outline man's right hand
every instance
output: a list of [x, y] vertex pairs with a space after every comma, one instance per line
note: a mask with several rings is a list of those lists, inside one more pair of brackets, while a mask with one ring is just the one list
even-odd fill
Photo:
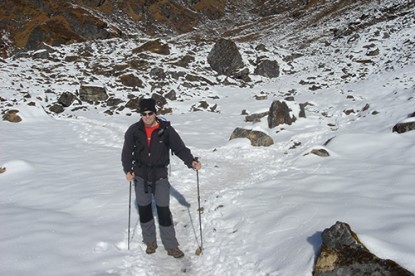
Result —
[[126, 175], [127, 182], [128, 181], [133, 181], [135, 177], [135, 174], [134, 173], [128, 172]]

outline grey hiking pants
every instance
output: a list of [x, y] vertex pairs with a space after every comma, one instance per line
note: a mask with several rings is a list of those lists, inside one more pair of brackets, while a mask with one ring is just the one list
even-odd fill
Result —
[[140, 224], [142, 232], [143, 242], [146, 244], [156, 241], [156, 228], [153, 213], [152, 202], [153, 196], [156, 204], [157, 214], [159, 224], [160, 236], [163, 245], [166, 250], [177, 247], [179, 245], [177, 240], [175, 231], [169, 206], [170, 200], [170, 184], [167, 178], [163, 179], [157, 180], [154, 188], [154, 183], [148, 181], [148, 193], [145, 193], [144, 180], [140, 177], [135, 177], [135, 191], [138, 208], [140, 219]]

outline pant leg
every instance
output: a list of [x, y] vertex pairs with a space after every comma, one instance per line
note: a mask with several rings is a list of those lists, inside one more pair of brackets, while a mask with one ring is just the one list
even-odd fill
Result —
[[159, 180], [156, 182], [155, 195], [155, 199], [157, 207], [158, 220], [159, 220], [160, 235], [164, 248], [168, 250], [169, 249], [177, 247], [179, 245], [177, 240], [173, 222], [172, 217], [169, 206], [170, 200], [170, 184], [167, 178], [165, 179]]
[[144, 180], [139, 177], [135, 177], [135, 192], [140, 220], [140, 226], [141, 226], [143, 242], [146, 244], [148, 244], [156, 241], [156, 231], [154, 218], [152, 208], [152, 195], [151, 191], [145, 194], [144, 185]]

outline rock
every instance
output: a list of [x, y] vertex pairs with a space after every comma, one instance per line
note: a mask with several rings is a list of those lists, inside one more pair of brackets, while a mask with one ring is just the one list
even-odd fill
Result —
[[369, 56], [376, 56], [380, 54], [380, 50], [377, 48], [373, 50], [369, 50], [366, 55]]
[[328, 151], [324, 149], [320, 149], [322, 148], [318, 149], [312, 149], [310, 153], [321, 157], [329, 157], [330, 155]]
[[3, 120], [8, 121], [13, 123], [17, 123], [22, 121], [21, 117], [17, 114], [20, 111], [18, 110], [8, 110], [3, 116]]
[[399, 133], [399, 134], [414, 130], [415, 130], [415, 121], [411, 122], [406, 122], [398, 123], [393, 127], [392, 131], [395, 132]]
[[173, 101], [177, 99], [177, 95], [175, 91], [173, 90], [170, 91], [164, 95], [166, 99], [172, 100]]
[[265, 60], [264, 60], [260, 62], [255, 69], [254, 73], [258, 75], [270, 78], [274, 78], [278, 77], [280, 73], [279, 69], [279, 65], [277, 61]]
[[224, 16], [225, 12], [226, 5], [226, 1], [220, 1], [214, 0], [216, 1], [194, 1], [197, 3], [193, 6], [195, 10], [200, 12], [207, 16], [210, 20], [213, 20], [218, 19]]
[[105, 39], [119, 36], [119, 31], [117, 30], [112, 31], [106, 22], [96, 17], [86, 9], [82, 8], [77, 5], [73, 5], [70, 3], [65, 3], [58, 7], [52, 7], [52, 5], [45, 5], [52, 9], [60, 9], [55, 11], [49, 10], [44, 10], [40, 9], [32, 12], [38, 13], [37, 20], [33, 20], [22, 27], [26, 29], [24, 33], [26, 40], [25, 48], [31, 50], [37, 49], [44, 43], [52, 46], [56, 46], [68, 43], [79, 42], [95, 39]]
[[141, 53], [146, 51], [162, 55], [169, 55], [170, 53], [170, 49], [168, 45], [168, 44], [161, 42], [160, 38], [156, 40], [149, 41], [138, 47], [132, 50], [133, 53]]
[[159, 79], [164, 80], [166, 78], [166, 74], [162, 68], [156, 67], [158, 68], [153, 68], [150, 72], [150, 76], [154, 79], [161, 80]]
[[73, 103], [75, 99], [75, 95], [69, 92], [66, 92], [62, 93], [58, 100], [58, 103], [65, 107], [69, 107]]
[[260, 122], [261, 118], [262, 118], [268, 115], [269, 114], [268, 110], [267, 112], [258, 113], [245, 116], [245, 121], [248, 122], [254, 122], [252, 123]]
[[306, 118], [305, 107], [307, 105], [306, 103], [302, 103], [298, 105], [300, 106], [300, 108], [299, 117], [302, 118]]
[[116, 106], [123, 102], [123, 100], [116, 98], [113, 97], [109, 98], [106, 102], [108, 106]]
[[235, 43], [231, 40], [221, 38], [217, 41], [212, 49], [208, 55], [207, 60], [213, 70], [220, 74], [230, 76], [236, 71], [244, 66], [241, 55]]
[[128, 87], [143, 87], [143, 82], [136, 76], [132, 74], [128, 74], [120, 76], [120, 80], [122, 84]]
[[90, 102], [103, 101], [107, 100], [108, 96], [104, 87], [89, 85], [81, 85], [79, 92], [80, 98], [83, 101]]
[[273, 128], [281, 124], [286, 124], [290, 125], [295, 121], [295, 117], [290, 117], [290, 110], [285, 102], [281, 102], [277, 100], [273, 102], [270, 108], [268, 118], [268, 124], [269, 128]]
[[176, 62], [173, 62], [172, 65], [180, 66], [181, 67], [188, 68], [188, 67], [191, 63], [195, 62], [195, 57], [191, 55], [186, 55], [182, 57]]
[[240, 128], [236, 128], [231, 135], [230, 140], [238, 138], [246, 138], [250, 140], [252, 146], [266, 146], [266, 147], [271, 145], [274, 143], [272, 138], [268, 135], [260, 131], [250, 130]]
[[199, 111], [206, 110], [212, 112], [218, 112], [217, 109], [217, 104], [215, 104], [212, 106], [206, 101], [202, 100], [201, 102], [200, 100], [198, 104], [195, 104], [191, 107], [191, 111]]
[[40, 50], [39, 50], [33, 53], [32, 57], [34, 58], [32, 59], [48, 59], [49, 57], [49, 52], [47, 50], [43, 49], [42, 49]]
[[391, 260], [380, 259], [369, 251], [358, 238], [357, 234], [353, 232], [348, 224], [341, 222], [336, 222], [336, 224], [329, 228], [324, 230], [322, 234], [322, 244], [321, 251], [313, 270], [313, 276], [371, 275], [409, 276], [413, 275], [412, 273], [398, 265], [398, 264]]
[[153, 93], [151, 97], [151, 98], [155, 100], [157, 106], [160, 108], [167, 104], [167, 100], [163, 96], [156, 93]]
[[55, 113], [58, 114], [63, 112], [64, 111], [64, 107], [60, 104], [59, 103], [55, 103], [53, 104], [49, 107], [49, 109], [50, 111]]
[[131, 99], [126, 103], [125, 107], [126, 107], [132, 110], [138, 111], [139, 109], [139, 103], [141, 99], [135, 97]]
[[249, 69], [247, 68], [243, 68], [245, 69], [235, 71], [232, 75], [234, 78], [242, 80], [246, 82], [250, 82], [251, 80], [249, 76]]

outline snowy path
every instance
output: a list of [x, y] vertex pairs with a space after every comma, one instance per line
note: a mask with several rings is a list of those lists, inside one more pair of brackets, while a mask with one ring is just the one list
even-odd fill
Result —
[[[136, 208], [132, 207], [131, 231], [131, 242], [129, 252], [127, 248], [127, 231], [125, 223], [122, 234], [122, 239], [111, 246], [107, 241], [98, 241], [95, 249], [98, 254], [107, 251], [109, 247], [116, 247], [124, 256], [121, 264], [107, 272], [111, 274], [122, 275], [178, 275], [182, 274], [195, 275], [209, 274], [214, 275], [240, 275], [244, 273], [262, 275], [256, 262], [258, 257], [249, 249], [253, 242], [250, 238], [249, 231], [250, 227], [255, 227], [255, 217], [251, 213], [261, 214], [268, 211], [269, 206], [259, 203], [245, 204], [239, 204], [241, 196], [248, 191], [254, 198], [267, 191], [263, 189], [257, 189], [252, 186], [266, 179], [268, 175], [278, 173], [280, 160], [275, 160], [271, 155], [276, 154], [268, 149], [259, 149], [253, 150], [246, 141], [239, 141], [230, 146], [219, 148], [213, 151], [209, 149], [193, 149], [198, 155], [202, 156], [203, 168], [200, 173], [201, 206], [204, 210], [202, 220], [204, 251], [201, 256], [196, 256], [195, 251], [200, 244], [199, 221], [197, 210], [197, 196], [196, 173], [188, 168], [176, 157], [172, 157], [172, 170], [170, 181], [172, 185], [171, 206], [177, 234], [181, 249], [185, 252], [186, 256], [183, 260], [177, 260], [167, 255], [158, 237], [159, 248], [154, 255], [146, 255], [145, 246], [141, 241], [141, 235]], [[101, 145], [111, 151], [119, 153], [123, 137], [123, 131], [122, 127], [84, 118], [79, 118], [75, 120], [69, 120], [80, 139], [87, 144]], [[261, 169], [254, 166], [247, 160], [254, 160], [259, 155], [270, 154], [270, 162]], [[292, 218], [282, 220], [282, 229], [277, 231], [287, 231], [296, 227], [297, 219]], [[246, 256], [240, 256], [239, 252], [241, 247], [246, 247], [246, 254], [251, 255], [252, 262], [246, 262]], [[127, 216], [125, 206], [117, 206], [118, 210], [122, 216]], [[127, 199], [123, 193], [117, 202]], [[277, 212], [286, 212], [289, 205]], [[277, 189], [287, 190], [287, 185]], [[269, 197], [276, 197], [273, 190]], [[128, 182], [123, 190], [127, 192]], [[233, 248], [239, 248], [235, 253]], [[278, 210], [271, 210], [274, 214]], [[229, 235], [229, 239], [223, 238]]]

